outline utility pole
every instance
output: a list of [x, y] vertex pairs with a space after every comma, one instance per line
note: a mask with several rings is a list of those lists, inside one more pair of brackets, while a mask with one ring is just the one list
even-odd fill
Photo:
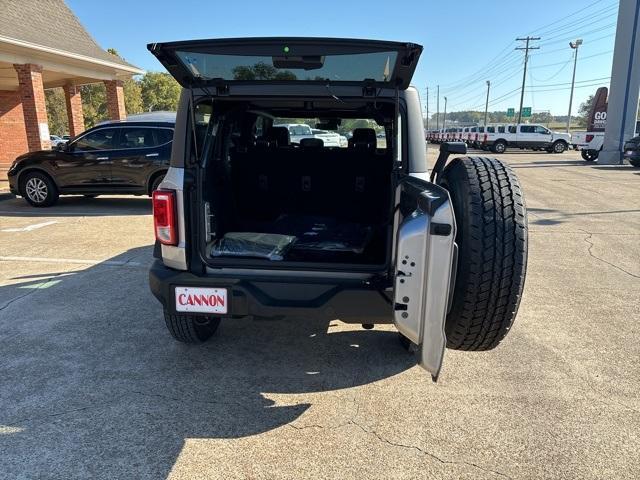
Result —
[[429, 89], [427, 86], [426, 91], [426, 129], [429, 130]]
[[445, 95], [444, 100], [444, 107], [443, 124], [443, 129], [446, 129], [446, 120], [447, 102], [447, 98]]
[[440, 100], [439, 93], [439, 85], [437, 85], [437, 104], [436, 123], [436, 129], [439, 130], [439, 98]]
[[486, 102], [485, 106], [484, 123], [485, 128], [487, 124], [488, 108], [489, 97], [490, 87], [490, 81], [488, 80], [486, 81], [487, 89]]
[[566, 131], [568, 134], [570, 131], [571, 120], [572, 108], [572, 103], [573, 99], [576, 70], [578, 53], [578, 49], [581, 44], [582, 46], [583, 40], [579, 38], [574, 42], [569, 42], [569, 47], [575, 50], [574, 55], [574, 62], [572, 79], [569, 106], [567, 122]]
[[529, 50], [539, 49], [539, 47], [530, 47], [530, 41], [540, 40], [540, 37], [532, 37], [528, 36], [525, 38], [517, 38], [516, 41], [525, 41], [525, 47], [517, 47], [516, 50], [525, 50], [524, 67], [522, 85], [521, 91], [520, 106], [518, 115], [518, 119], [517, 123], [520, 124], [521, 122], [524, 96], [527, 67], [529, 54]]

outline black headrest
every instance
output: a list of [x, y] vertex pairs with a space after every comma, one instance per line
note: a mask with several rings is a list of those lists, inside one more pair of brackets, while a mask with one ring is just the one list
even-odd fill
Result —
[[353, 130], [353, 134], [349, 141], [349, 147], [370, 148], [375, 148], [377, 140], [376, 139], [376, 134], [374, 129], [366, 128], [357, 128]]
[[285, 127], [272, 127], [267, 134], [267, 139], [275, 141], [278, 147], [286, 146], [290, 145], [290, 137], [288, 129]]
[[324, 144], [323, 140], [318, 138], [304, 138], [300, 140], [300, 146], [303, 148], [321, 148], [325, 145]]

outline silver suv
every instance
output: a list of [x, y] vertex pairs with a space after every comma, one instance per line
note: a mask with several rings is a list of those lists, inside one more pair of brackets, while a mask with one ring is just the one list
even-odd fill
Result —
[[[207, 40], [152, 44], [148, 47], [183, 87], [177, 117], [170, 169], [153, 198], [157, 258], [150, 271], [150, 289], [163, 305], [167, 329], [179, 341], [190, 343], [206, 342], [224, 319], [242, 317], [311, 316], [364, 325], [394, 323], [406, 348], [414, 344], [419, 364], [437, 379], [446, 347], [465, 350], [488, 350], [497, 346], [514, 323], [524, 284], [527, 254], [527, 229], [525, 204], [517, 178], [508, 166], [495, 159], [462, 157], [446, 162], [450, 153], [466, 154], [464, 143], [442, 143], [437, 163], [428, 169], [421, 107], [417, 90], [409, 85], [423, 48], [417, 44], [366, 40], [305, 38], [248, 38]], [[346, 148], [326, 146], [320, 138], [304, 138], [294, 145], [286, 128], [276, 126], [300, 122], [333, 131], [353, 131]], [[376, 131], [385, 130], [386, 145], [377, 144]]]

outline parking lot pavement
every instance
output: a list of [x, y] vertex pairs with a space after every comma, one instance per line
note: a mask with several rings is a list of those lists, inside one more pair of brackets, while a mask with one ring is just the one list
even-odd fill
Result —
[[188, 347], [175, 343], [165, 331], [159, 306], [147, 288], [147, 267], [151, 260], [152, 224], [148, 199], [131, 197], [64, 198], [56, 208], [33, 210], [18, 198], [0, 201], [0, 478], [32, 478], [488, 478], [637, 478], [640, 470], [640, 326], [640, 168], [588, 166], [575, 152], [556, 155], [513, 152], [502, 156], [521, 177], [529, 210], [530, 246], [528, 277], [520, 312], [512, 332], [498, 349], [484, 353], [447, 352], [441, 380], [435, 385], [400, 346], [392, 326], [367, 331], [335, 321], [329, 324], [302, 318], [224, 321], [217, 335], [204, 346]]

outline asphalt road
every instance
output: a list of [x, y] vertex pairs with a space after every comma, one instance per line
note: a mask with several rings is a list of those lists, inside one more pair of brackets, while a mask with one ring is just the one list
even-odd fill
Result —
[[216, 337], [204, 346], [187, 347], [174, 342], [165, 330], [159, 305], [147, 290], [147, 267], [151, 260], [152, 224], [148, 199], [131, 197], [63, 198], [58, 206], [45, 210], [30, 209], [21, 199], [0, 199], [0, 478], [376, 478], [493, 479], [500, 478], [633, 479], [640, 475], [640, 168], [587, 166], [575, 152], [558, 155], [513, 152], [503, 156], [521, 177], [529, 210], [530, 248], [528, 277], [520, 312], [512, 332], [498, 349], [485, 353], [447, 352], [442, 377], [435, 385], [400, 346], [392, 326], [367, 331], [335, 321], [328, 324], [297, 317], [274, 321], [230, 320], [223, 323]]

